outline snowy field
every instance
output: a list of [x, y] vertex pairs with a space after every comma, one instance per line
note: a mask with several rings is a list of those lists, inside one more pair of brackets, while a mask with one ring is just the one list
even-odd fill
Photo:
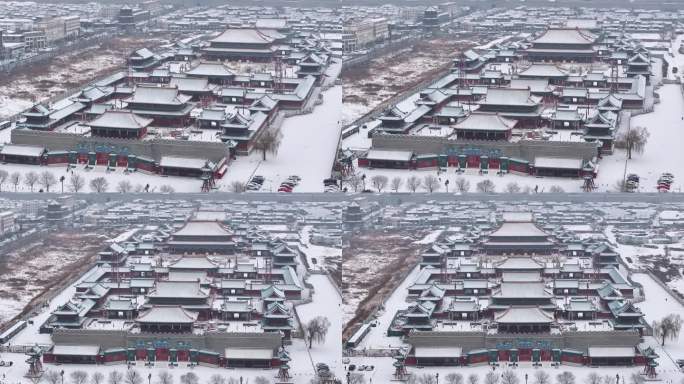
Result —
[[[342, 303], [342, 298], [330, 280], [326, 275], [318, 274], [312, 274], [306, 281], [314, 286], [313, 302], [297, 306], [296, 311], [303, 325], [310, 320], [318, 316], [326, 317], [330, 321], [331, 325], [329, 329], [324, 344], [313, 343], [312, 347], [309, 351], [310, 355], [311, 367], [318, 363], [326, 363], [339, 378], [343, 375], [341, 338], [342, 328], [342, 324], [340, 315]], [[302, 349], [306, 350], [303, 340], [299, 339], [292, 346], [297, 354], [301, 353]], [[296, 363], [301, 364], [304, 358], [290, 355]]]
[[329, 177], [335, 159], [340, 129], [339, 121], [342, 102], [342, 86], [336, 86], [323, 93], [323, 104], [316, 106], [312, 113], [292, 117], [285, 119], [281, 127], [282, 141], [276, 155], [267, 154], [267, 160], [263, 162], [261, 152], [255, 151], [248, 156], [238, 158], [230, 164], [227, 173], [219, 183], [219, 191], [230, 191], [230, 184], [234, 181], [248, 182], [252, 175], [263, 175], [266, 180], [261, 190], [265, 192], [276, 192], [281, 182], [291, 175], [299, 175], [302, 179], [300, 184], [294, 188], [294, 192], [323, 192], [323, 180]]

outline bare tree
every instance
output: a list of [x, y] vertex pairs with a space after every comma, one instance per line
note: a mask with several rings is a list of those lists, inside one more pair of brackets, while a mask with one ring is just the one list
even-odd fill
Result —
[[79, 174], [75, 173], [70, 175], [69, 182], [69, 187], [72, 192], [77, 193], [85, 186], [85, 181], [84, 177]]
[[168, 371], [164, 370], [163, 370], [158, 373], [158, 375], [157, 384], [173, 384], [173, 376]]
[[413, 175], [407, 179], [407, 185], [410, 191], [414, 193], [421, 187], [422, 182], [417, 176]]
[[53, 370], [50, 370], [46, 371], [43, 377], [44, 377], [48, 384], [59, 384], [61, 381], [61, 376], [59, 372]]
[[210, 378], [208, 384], [226, 384], [226, 378], [219, 374], [212, 374]]
[[0, 170], [0, 192], [2, 192], [2, 185], [5, 184], [5, 183], [9, 177], [9, 173], [5, 170]]
[[309, 344], [309, 348], [311, 348], [314, 341], [321, 343], [325, 341], [326, 336], [331, 324], [329, 320], [325, 317], [321, 316], [317, 316], [309, 321], [305, 326], [304, 330]]
[[24, 182], [29, 188], [32, 193], [35, 185], [38, 181], [39, 177], [37, 173], [32, 171], [29, 171], [24, 177]]
[[386, 187], [388, 183], [388, 179], [386, 176], [382, 175], [376, 175], [371, 178], [371, 182], [373, 186], [373, 187], [377, 189], [379, 193]]
[[632, 153], [642, 154], [644, 151], [650, 135], [646, 128], [641, 126], [631, 127], [625, 134], [619, 135], [615, 143], [616, 148], [627, 149], [628, 159], [632, 159]]
[[615, 376], [608, 374], [607, 374], [603, 377], [602, 384], [617, 384]]
[[144, 190], [145, 186], [141, 184], [136, 184], [134, 188], [133, 187], [133, 192], [136, 193], [142, 193]]
[[666, 340], [677, 341], [682, 327], [682, 317], [678, 314], [671, 314], [658, 321], [654, 321], [652, 326], [655, 337], [661, 340], [661, 345], [664, 346]]
[[501, 376], [501, 383], [504, 384], [519, 384], [520, 380], [517, 374], [513, 371], [509, 369], [503, 372]]
[[121, 372], [117, 371], [111, 371], [108, 376], [108, 384], [121, 384], [123, 380], [123, 375]]
[[469, 192], [470, 188], [470, 182], [466, 179], [463, 177], [458, 177], [455, 181], [456, 190], [460, 193], [463, 194]]
[[265, 377], [263, 376], [259, 376], [255, 378], [254, 383], [255, 384], [271, 384], [271, 381]]
[[199, 382], [199, 377], [193, 372], [189, 372], [180, 376], [180, 380], [182, 384], [198, 384]]
[[441, 185], [439, 179], [435, 176], [431, 174], [427, 174], [423, 179], [423, 187], [430, 193], [434, 193], [432, 192], [438, 191]]
[[436, 384], [437, 382], [436, 376], [432, 374], [426, 373], [418, 377], [418, 383], [421, 384]]
[[534, 384], [551, 384], [551, 378], [549, 374], [545, 371], [541, 370], [535, 372], [534, 379]]
[[485, 376], [484, 383], [487, 384], [499, 384], [499, 375], [496, 373], [489, 371]]
[[160, 191], [161, 193], [168, 194], [175, 193], [175, 189], [171, 186], [167, 184], [165, 184], [160, 187]]
[[56, 184], [57, 183], [57, 179], [56, 178], [51, 172], [47, 171], [43, 171], [39, 176], [39, 185], [40, 185], [44, 188], [46, 192], [50, 193], [50, 187]]
[[563, 193], [565, 192], [563, 188], [561, 186], [557, 185], [550, 186], [549, 193]]
[[495, 186], [493, 182], [490, 180], [486, 179], [477, 183], [476, 186], [477, 191], [483, 193], [491, 193], [495, 192]]
[[446, 375], [445, 379], [445, 383], [448, 384], [462, 384], [464, 383], [462, 374], [457, 373], [450, 373]]
[[630, 375], [630, 384], [643, 384], [645, 381], [644, 377], [641, 374], [634, 372]]
[[365, 384], [366, 382], [364, 375], [363, 375], [359, 373], [352, 373], [347, 376], [348, 378], [347, 383], [350, 384]]
[[139, 372], [135, 369], [131, 369], [126, 372], [126, 373], [124, 381], [125, 384], [142, 384], [143, 379]]
[[122, 193], [128, 193], [132, 191], [133, 187], [131, 182], [127, 180], [121, 180], [117, 185], [117, 192]]
[[99, 193], [103, 193], [107, 191], [108, 187], [108, 181], [103, 177], [99, 177], [92, 179], [90, 182], [90, 187], [91, 191]]
[[468, 381], [467, 379], [468, 384], [478, 384], [479, 382], [479, 377], [478, 375], [473, 373], [468, 376]]
[[21, 174], [18, 172], [13, 172], [10, 176], [10, 185], [11, 183], [14, 187], [14, 191], [17, 192], [17, 188], [18, 186], [21, 182]]
[[518, 183], [516, 182], [509, 182], [506, 186], [506, 192], [510, 194], [513, 194], [520, 193], [521, 189]]
[[272, 153], [270, 154], [276, 155], [280, 146], [282, 140], [282, 136], [279, 130], [267, 129], [256, 141], [254, 144], [254, 148], [262, 152], [262, 158], [265, 162], [267, 153]]
[[401, 187], [403, 183], [403, 179], [402, 178], [397, 176], [397, 177], [392, 178], [391, 182], [391, 186], [392, 190], [396, 193]]
[[598, 373], [594, 372], [591, 372], [587, 377], [585, 381], [586, 384], [602, 384], [603, 379]]
[[84, 371], [81, 370], [71, 371], [70, 376], [71, 382], [74, 384], [85, 384], [87, 381], [88, 377], [88, 373]]
[[246, 186], [244, 182], [237, 180], [232, 182], [231, 181], [230, 188], [231, 192], [238, 193], [242, 193], [246, 191]]
[[575, 376], [572, 372], [568, 371], [565, 371], [557, 375], [556, 379], [556, 383], [559, 384], [575, 384]]
[[361, 187], [363, 183], [361, 176], [357, 173], [356, 172], [352, 174], [346, 180], [348, 185], [352, 188], [353, 188], [354, 192], [358, 192], [359, 187]]
[[105, 377], [103, 373], [99, 371], [97, 371], [93, 373], [91, 379], [92, 384], [103, 384], [105, 380]]

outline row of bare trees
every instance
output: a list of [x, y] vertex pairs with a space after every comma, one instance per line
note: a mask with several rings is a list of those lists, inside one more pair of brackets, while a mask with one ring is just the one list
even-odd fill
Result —
[[[437, 192], [443, 187], [449, 192], [450, 186], [454, 192], [467, 193], [471, 191], [471, 183], [465, 177], [457, 177], [451, 186], [449, 179], [442, 182], [441, 179], [429, 173], [422, 178], [412, 175], [405, 180], [400, 177], [395, 177], [390, 180], [387, 176], [381, 175], [375, 175], [370, 178], [370, 186], [380, 193], [387, 190], [388, 185], [392, 192], [398, 192], [405, 185], [408, 190], [413, 193], [422, 190], [430, 193]], [[366, 178], [358, 174], [354, 174], [347, 179], [347, 185], [355, 192], [366, 189]], [[516, 182], [509, 182], [502, 191], [509, 193], [527, 193], [538, 192], [538, 190], [529, 186], [522, 187]], [[475, 185], [476, 191], [482, 193], [493, 193], [497, 191], [495, 183], [488, 178], [479, 182]], [[563, 193], [564, 189], [560, 186], [554, 185], [549, 188], [548, 192], [553, 193]]]
[[[102, 372], [98, 371], [89, 376], [87, 372], [82, 370], [71, 371], [66, 378], [63, 377], [64, 373], [53, 370], [47, 370], [43, 376], [43, 380], [49, 384], [61, 384], [65, 382], [69, 384], [143, 384], [145, 379], [150, 383], [159, 384], [174, 384], [174, 376], [169, 372], [164, 370], [158, 372], [154, 381], [151, 372], [145, 377], [138, 371], [134, 369], [129, 369], [125, 373], [115, 370], [110, 372], [106, 377]], [[250, 384], [249, 380], [245, 380], [241, 378], [227, 377], [220, 374], [213, 374], [209, 378], [206, 384]], [[200, 379], [198, 375], [193, 372], [188, 372], [179, 376], [179, 380], [180, 384], [200, 384]], [[251, 382], [254, 384], [271, 384], [270, 380], [262, 376], [258, 376]]]
[[[521, 384], [521, 377], [515, 371], [508, 369], [500, 373], [493, 371], [487, 373], [484, 377], [483, 384]], [[459, 373], [449, 373], [444, 378], [443, 383], [448, 384], [480, 384], [480, 377], [476, 374], [471, 374], [466, 377]], [[591, 372], [584, 380], [584, 384], [618, 384], [616, 376], [608, 375], [602, 376], [595, 372]], [[439, 381], [437, 375], [427, 373], [420, 375], [411, 374], [408, 378], [407, 384], [435, 384]], [[553, 384], [554, 382], [550, 374], [543, 370], [537, 370], [529, 380], [530, 384]], [[569, 371], [564, 371], [556, 375], [555, 384], [576, 384], [576, 378], [574, 373]], [[637, 384], [644, 384], [644, 377], [638, 373], [632, 373], [629, 379], [623, 377], [622, 383]], [[351, 381], [352, 384], [365, 384], [365, 380], [362, 375], [361, 377], [355, 377], [355, 381]], [[523, 377], [526, 383], [529, 381], [526, 373]]]
[[[77, 173], [71, 173], [69, 177], [61, 176], [58, 180], [53, 173], [49, 171], [44, 171], [40, 173], [30, 171], [23, 175], [18, 172], [9, 173], [5, 170], [0, 170], [0, 192], [3, 191], [4, 186], [8, 185], [13, 187], [14, 192], [18, 192], [18, 187], [23, 184], [33, 193], [37, 186], [41, 188], [40, 191], [49, 193], [54, 186], [60, 183], [62, 192], [67, 191], [75, 193], [82, 192], [86, 185], [85, 177]], [[144, 186], [141, 184], [133, 185], [129, 180], [122, 180], [116, 185], [115, 192], [124, 193], [135, 192], [137, 193], [149, 191], [149, 185]], [[104, 177], [97, 177], [90, 180], [89, 187], [92, 192], [101, 193], [107, 192], [110, 187], [108, 180]], [[175, 192], [174, 188], [169, 185], [162, 185], [158, 191], [162, 193], [171, 193]]]

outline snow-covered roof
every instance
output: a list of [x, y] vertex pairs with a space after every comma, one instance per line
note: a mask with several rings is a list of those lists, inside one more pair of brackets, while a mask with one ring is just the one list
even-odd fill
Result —
[[415, 358], [456, 358], [462, 356], [462, 348], [458, 347], [415, 347]]
[[205, 167], [208, 160], [206, 159], [191, 158], [170, 156], [162, 156], [160, 162], [161, 167], [175, 168], [190, 169], [201, 169]]
[[35, 157], [40, 157], [46, 149], [44, 147], [23, 145], [9, 144], [5, 144], [0, 151], [0, 155], [18, 156]]
[[251, 44], [270, 44], [279, 39], [286, 37], [276, 31], [270, 30], [262, 30], [243, 28], [232, 28], [227, 30], [217, 37], [211, 40], [211, 42], [224, 43]]
[[510, 307], [502, 313], [496, 315], [496, 321], [500, 323], [511, 323], [520, 324], [518, 323], [539, 324], [551, 323], [554, 321], [553, 316], [536, 307]]
[[148, 295], [149, 297], [170, 298], [207, 298], [206, 294], [200, 290], [199, 282], [175, 281], [160, 281], [156, 283], [154, 291]]
[[553, 77], [565, 77], [569, 74], [554, 64], [532, 64], [532, 65], [519, 73], [520, 76], [527, 77], [544, 77], [548, 78]]
[[178, 88], [171, 88], [152, 86], [137, 86], [132, 97], [126, 100], [127, 102], [162, 105], [179, 105], [184, 104], [192, 98], [190, 96], [179, 93]]
[[208, 92], [213, 89], [208, 82], [208, 78], [204, 77], [198, 78], [185, 78], [173, 77], [170, 81], [169, 85], [176, 88], [182, 92]]
[[490, 237], [509, 237], [513, 236], [517, 237], [542, 236], [547, 236], [547, 234], [536, 226], [533, 222], [504, 222], [497, 230], [490, 235]]
[[635, 357], [635, 351], [633, 347], [588, 347], [588, 353], [589, 357]]
[[191, 269], [206, 270], [216, 268], [216, 265], [211, 262], [211, 261], [204, 257], [184, 257], [169, 266], [170, 270], [177, 269]]
[[578, 170], [582, 168], [583, 159], [579, 158], [570, 158], [548, 157], [535, 157], [534, 164], [535, 168], [557, 169], [561, 169]]
[[154, 120], [140, 116], [139, 116], [129, 111], [121, 110], [108, 110], [88, 124], [92, 127], [101, 128], [132, 129], [141, 129], [150, 125]]
[[545, 286], [543, 282], [502, 282], [498, 293], [493, 296], [503, 298], [546, 298], [552, 296], [545, 290]]
[[156, 306], [139, 316], [136, 321], [140, 323], [171, 323], [175, 324], [184, 323], [194, 323], [198, 317], [197, 313], [184, 310], [181, 306]]
[[533, 43], [552, 44], [591, 44], [595, 42], [597, 38], [596, 36], [588, 32], [577, 29], [548, 29], [539, 37], [533, 40]]
[[225, 359], [246, 360], [271, 360], [273, 357], [273, 350], [266, 348], [227, 348], [224, 353]]
[[522, 105], [535, 105], [539, 104], [538, 101], [531, 98], [531, 93], [529, 89], [494, 88], [487, 89], [485, 97], [481, 104], [506, 105], [511, 105], [515, 106]]
[[454, 128], [458, 129], [488, 131], [509, 131], [517, 124], [516, 120], [505, 118], [493, 113], [486, 113], [474, 112], [463, 120], [457, 123]]
[[370, 149], [366, 157], [368, 160], [391, 161], [410, 161], [414, 153], [410, 151], [396, 151], [388, 150]]
[[232, 76], [235, 74], [227, 67], [221, 63], [206, 62], [202, 62], [184, 74], [194, 76], [219, 77], [223, 76], [226, 77]]
[[224, 236], [231, 235], [231, 232], [223, 228], [218, 222], [214, 221], [189, 221], [180, 229], [173, 234], [177, 236]]
[[98, 355], [100, 351], [100, 347], [97, 345], [58, 345], [60, 344], [54, 346], [52, 354], [56, 355], [65, 356], [94, 356]]

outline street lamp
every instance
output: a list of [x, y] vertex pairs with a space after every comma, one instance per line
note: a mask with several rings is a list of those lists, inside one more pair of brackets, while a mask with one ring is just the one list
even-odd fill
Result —
[[439, 373], [436, 373], [435, 378], [436, 376], [436, 384], [439, 384]]
[[348, 384], [350, 384], [350, 378], [351, 372], [349, 371], [348, 370], [346, 375], [347, 383]]
[[445, 182], [446, 192], [447, 194], [449, 191], [449, 182], [448, 178]]
[[64, 384], [64, 370], [61, 370], [60, 374], [61, 378], [61, 384]]
[[528, 374], [526, 373], [524, 377], [525, 377], [525, 384], [528, 384]]
[[148, 384], [152, 384], [151, 383], [152, 374], [150, 372], [148, 375]]

